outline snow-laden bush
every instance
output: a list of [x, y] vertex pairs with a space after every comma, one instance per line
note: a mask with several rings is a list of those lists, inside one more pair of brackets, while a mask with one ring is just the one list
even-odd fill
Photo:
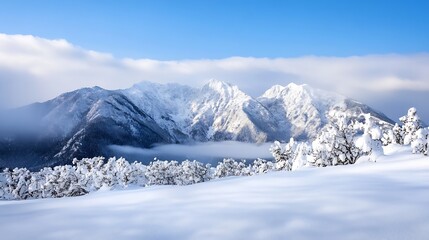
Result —
[[294, 170], [307, 166], [309, 162], [313, 161], [312, 156], [312, 149], [311, 145], [307, 142], [302, 142], [298, 144], [297, 144], [295, 152], [294, 157], [292, 168], [292, 170]]
[[147, 183], [144, 174], [146, 169], [144, 165], [138, 162], [130, 163], [123, 158], [116, 159], [115, 157], [111, 158], [106, 161], [103, 157], [95, 157], [93, 158], [85, 158], [80, 160], [74, 159], [73, 161], [74, 167], [78, 176], [78, 181], [80, 185], [85, 187], [88, 192], [100, 189], [101, 187], [122, 188], [126, 187], [131, 184], [143, 186]]
[[152, 162], [148, 165], [144, 174], [147, 180], [147, 185], [186, 185], [198, 183], [207, 181], [211, 179], [210, 164], [205, 165], [199, 162], [186, 160], [180, 164], [176, 161], [163, 161], [157, 160]]
[[399, 143], [392, 128], [385, 128], [383, 131], [382, 137], [381, 139], [383, 146], [385, 146], [389, 145], [393, 143]]
[[312, 142], [312, 148], [311, 157], [308, 161], [309, 165], [320, 167], [324, 167], [333, 165], [334, 159], [335, 157], [333, 153], [333, 141], [334, 143], [333, 134], [330, 132], [332, 131], [324, 130], [319, 133], [319, 134], [317, 138]]
[[403, 144], [407, 145], [409, 144], [416, 139], [416, 133], [422, 126], [419, 116], [418, 117], [416, 108], [413, 107], [408, 110], [407, 115], [404, 116], [399, 119], [403, 124], [402, 129], [404, 136]]
[[53, 168], [44, 168], [37, 172], [31, 172], [24, 168], [5, 169], [0, 177], [0, 199], [17, 199], [62, 197], [71, 196], [80, 196], [92, 191], [96, 191], [102, 187], [118, 188], [122, 188], [126, 187], [130, 184], [142, 186], [146, 185], [146, 180], [144, 176], [145, 166], [140, 163], [135, 162], [131, 164], [124, 159], [110, 158], [106, 163], [102, 157], [96, 157], [94, 158], [85, 158], [80, 160], [74, 159], [72, 165], [57, 166]]
[[251, 171], [251, 167], [250, 166], [246, 166], [246, 162], [245, 160], [237, 161], [231, 158], [226, 158], [228, 159], [223, 159], [223, 161], [218, 163], [214, 172], [214, 177], [217, 178], [221, 178], [231, 176], [249, 176]]
[[329, 116], [329, 122], [322, 130], [312, 144], [313, 154], [310, 162], [316, 166], [323, 166], [354, 164], [358, 158], [362, 155], [362, 151], [355, 145], [355, 136], [357, 132], [357, 128], [356, 124], [343, 114], [336, 112], [334, 115]]
[[255, 175], [262, 174], [275, 170], [275, 166], [273, 162], [271, 161], [266, 161], [268, 160], [258, 158], [258, 159], [255, 160], [251, 166], [250, 172], [251, 170], [251, 175]]
[[341, 115], [336, 118], [332, 120], [329, 125], [331, 127], [331, 131], [334, 136], [334, 140], [332, 149], [332, 153], [334, 156], [333, 161], [333, 165], [339, 165], [354, 164], [358, 158], [362, 155], [362, 151], [357, 147], [355, 143], [356, 127], [354, 122], [353, 122], [344, 115]]
[[382, 132], [380, 127], [376, 124], [374, 122], [371, 118], [370, 114], [365, 114], [365, 123], [359, 125], [362, 130], [363, 130], [363, 134], [357, 138], [356, 142], [356, 146], [361, 150], [362, 154], [361, 159], [375, 162], [378, 157], [384, 154], [382, 146]]
[[394, 137], [394, 141], [395, 143], [403, 145], [404, 144], [404, 140], [405, 136], [404, 130], [399, 124], [395, 123], [394, 128], [393, 126], [392, 130]]
[[210, 164], [208, 164], [204, 165], [203, 163], [193, 160], [195, 161], [192, 161], [186, 160], [181, 163], [180, 169], [180, 173], [176, 182], [176, 184], [181, 185], [188, 185], [203, 182], [209, 181], [212, 177], [211, 168]]
[[428, 155], [429, 139], [429, 129], [427, 128], [421, 128], [415, 132], [415, 139], [411, 142], [412, 152], [415, 153], [420, 153], [426, 155]]
[[151, 162], [147, 167], [145, 174], [146, 180], [147, 178], [148, 185], [175, 185], [179, 174], [179, 165], [177, 161], [163, 161], [158, 160]]
[[6, 191], [11, 199], [26, 199], [32, 196], [33, 192], [29, 190], [31, 175], [30, 171], [25, 168], [16, 168], [12, 170], [6, 169], [5, 169], [3, 173], [4, 173], [4, 177], [6, 181]]
[[38, 173], [33, 174], [34, 179], [30, 182], [34, 185], [34, 191], [39, 189], [42, 191], [38, 193], [39, 197], [46, 198], [53, 197], [79, 196], [88, 193], [85, 186], [79, 181], [79, 176], [76, 171], [75, 167], [68, 165], [63, 166], [57, 166], [53, 168], [45, 168]]
[[293, 138], [290, 138], [290, 140], [287, 144], [282, 147], [280, 142], [276, 141], [274, 143], [271, 147], [270, 150], [275, 160], [275, 168], [278, 170], [282, 170], [291, 171], [292, 169], [293, 162], [295, 157], [296, 144]]

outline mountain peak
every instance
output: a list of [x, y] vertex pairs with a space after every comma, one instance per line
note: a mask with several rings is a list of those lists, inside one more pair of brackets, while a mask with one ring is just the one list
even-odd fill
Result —
[[233, 87], [232, 85], [226, 82], [216, 79], [210, 79], [209, 82], [202, 88], [207, 87], [214, 90], [219, 91]]
[[288, 89], [292, 91], [312, 91], [313, 89], [309, 86], [306, 84], [298, 84], [291, 82], [293, 83], [289, 83], [285, 88], [286, 89]]
[[266, 91], [265, 92], [261, 97], [262, 98], [274, 98], [280, 95], [285, 89], [285, 87], [280, 85], [274, 85]]
[[260, 98], [277, 98], [289, 93], [294, 92], [298, 93], [307, 92], [311, 92], [312, 88], [306, 84], [297, 84], [292, 82], [285, 86], [279, 85], [275, 85], [268, 89]]
[[250, 98], [250, 97], [239, 89], [236, 85], [232, 85], [229, 83], [219, 80], [215, 79], [211, 79], [207, 84], [203, 86], [202, 91], [208, 93], [213, 94], [213, 93], [217, 95], [222, 96], [222, 98], [227, 98], [236, 97], [244, 99], [246, 99]]
[[163, 86], [162, 84], [154, 82], [148, 81], [141, 81], [139, 82], [134, 84], [130, 89], [138, 89], [143, 90], [157, 88]]

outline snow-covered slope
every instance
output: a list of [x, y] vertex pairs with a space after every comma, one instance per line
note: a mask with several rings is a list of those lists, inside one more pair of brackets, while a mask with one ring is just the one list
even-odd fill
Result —
[[340, 240], [381, 239], [402, 239], [425, 240], [429, 233], [429, 160], [422, 155], [411, 155], [409, 147], [392, 147], [386, 150], [388, 155], [378, 159], [376, 163], [366, 163], [344, 166], [302, 169], [291, 172], [278, 172], [249, 177], [233, 177], [187, 186], [158, 186], [120, 191], [99, 191], [82, 197], [17, 201], [0, 201], [0, 224], [1, 240], [36, 239], [233, 239], [336, 239]]
[[[112, 144], [122, 145], [149, 146], [155, 142], [175, 142], [173, 138], [148, 115], [122, 94], [115, 91], [110, 91], [95, 87], [82, 89], [72, 92], [63, 94], [56, 98], [47, 102], [27, 107], [23, 112], [36, 112], [33, 108], [43, 109], [43, 113], [28, 114], [33, 125], [34, 136], [11, 134], [6, 143], [0, 144], [0, 167], [26, 167], [32, 169], [39, 167], [70, 163], [72, 159], [106, 154], [106, 146]], [[16, 111], [21, 112], [22, 108]], [[16, 128], [21, 128], [19, 124]]]
[[191, 134], [195, 140], [235, 140], [249, 142], [264, 142], [268, 140], [273, 140], [271, 134], [278, 128], [272, 120], [270, 113], [265, 107], [240, 90], [235, 86], [216, 80], [212, 80], [200, 90], [199, 94], [191, 103], [190, 108], [193, 114], [191, 129]]
[[353, 116], [357, 117], [362, 113], [370, 113], [378, 121], [383, 121], [389, 123], [394, 123], [389, 118], [365, 105], [337, 94], [316, 89], [314, 89], [307, 85], [298, 85], [291, 83], [286, 86], [274, 86], [268, 90], [261, 96], [257, 100], [263, 104], [272, 113], [279, 125], [289, 130], [290, 136], [300, 139], [314, 138], [322, 127], [328, 122], [327, 116], [330, 111], [339, 111], [343, 112], [349, 116]]
[[123, 91], [126, 95], [142, 109], [147, 112], [157, 121], [160, 126], [166, 128], [174, 136], [179, 135], [178, 139], [186, 140], [203, 141], [235, 140], [249, 142], [262, 142], [281, 137], [283, 133], [272, 119], [270, 112], [262, 105], [251, 97], [243, 92], [237, 87], [221, 81], [213, 79], [201, 88], [193, 88], [176, 84], [168, 84], [164, 85], [145, 82], [136, 85], [129, 89]]
[[189, 106], [190, 101], [195, 98], [198, 90], [187, 86], [176, 84], [159, 84], [145, 81], [135, 85], [128, 89], [120, 91], [141, 109], [150, 115], [158, 123], [161, 128], [165, 129], [180, 142], [186, 141], [190, 140], [188, 127], [191, 123], [192, 115]]

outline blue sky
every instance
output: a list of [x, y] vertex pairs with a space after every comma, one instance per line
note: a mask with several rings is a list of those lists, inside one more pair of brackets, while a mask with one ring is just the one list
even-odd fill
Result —
[[355, 0], [321, 0], [317, 1], [289, 0], [169, 0], [138, 1], [52, 0], [6, 0], [0, 2], [0, 109], [25, 105], [37, 101], [46, 101], [64, 92], [95, 85], [110, 89], [126, 88], [135, 83], [145, 80], [162, 83], [173, 82], [194, 86], [201, 86], [213, 77], [233, 84], [254, 97], [258, 96], [274, 84], [305, 83], [315, 87], [337, 92], [368, 104], [396, 119], [407, 111], [408, 107], [415, 106], [428, 122], [429, 114], [426, 104], [429, 93], [429, 1], [409, 0]]
[[293, 57], [309, 55], [324, 56], [347, 56], [396, 53], [403, 54], [429, 52], [429, 1], [406, 0], [348, 1], [321, 0], [317, 1], [244, 0], [215, 0], [193, 1], [189, 0], [119, 1], [51, 1], [43, 0], [33, 1], [11, 0], [1, 2], [0, 13], [0, 32], [8, 34], [28, 34], [50, 39], [62, 38], [83, 48], [112, 54], [116, 57], [147, 58], [162, 60], [181, 59], [218, 59], [232, 56], [253, 57]]

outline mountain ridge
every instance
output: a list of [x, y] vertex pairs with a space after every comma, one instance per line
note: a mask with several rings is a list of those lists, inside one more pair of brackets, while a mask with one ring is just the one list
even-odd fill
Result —
[[[148, 82], [141, 82], [127, 89], [115, 90], [108, 90], [98, 87], [80, 89], [63, 94], [46, 102], [33, 104], [10, 111], [11, 125], [1, 124], [0, 129], [0, 167], [26, 166], [39, 167], [68, 163], [74, 158], [90, 157], [102, 155], [115, 155], [107, 146], [114, 145], [126, 145], [146, 148], [157, 143], [182, 143], [229, 140], [258, 143], [277, 140], [285, 141], [292, 137], [303, 140], [315, 137], [320, 129], [328, 122], [326, 116], [329, 111], [343, 111], [350, 116], [358, 117], [362, 113], [374, 113], [374, 119], [394, 123], [389, 118], [366, 105], [340, 95], [312, 88], [307, 85], [299, 85], [292, 83], [286, 86], [275, 85], [258, 98], [253, 98], [235, 86], [219, 80], [213, 79], [202, 87], [198, 88], [177, 84], [163, 84]], [[18, 134], [6, 129], [30, 129]], [[24, 136], [29, 132], [35, 132], [30, 136]]]

